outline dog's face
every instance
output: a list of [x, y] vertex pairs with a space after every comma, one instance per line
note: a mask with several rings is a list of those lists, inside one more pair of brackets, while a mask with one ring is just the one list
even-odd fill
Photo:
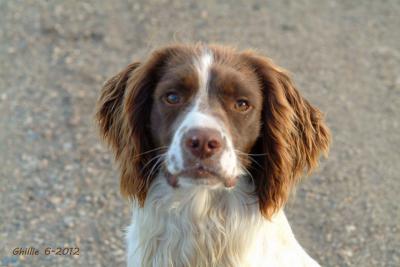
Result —
[[200, 184], [230, 187], [234, 186], [239, 176], [245, 173], [244, 169], [248, 164], [243, 154], [248, 153], [259, 135], [262, 106], [262, 92], [256, 76], [250, 68], [239, 62], [224, 62], [213, 55], [213, 51], [206, 49], [200, 49], [191, 53], [170, 58], [154, 91], [151, 113], [151, 131], [153, 140], [157, 147], [166, 147], [166, 152], [163, 170], [168, 181], [172, 186], [193, 185]]
[[97, 116], [102, 134], [114, 149], [121, 168], [121, 188], [123, 193], [143, 203], [149, 186], [156, 175], [161, 174], [172, 187], [199, 186], [208, 186], [211, 190], [215, 188], [230, 188], [235, 186], [238, 179], [247, 179], [255, 184], [261, 212], [268, 217], [284, 204], [292, 187], [304, 169], [312, 170], [316, 165], [319, 153], [328, 149], [329, 133], [322, 120], [320, 112], [300, 96], [287, 74], [267, 59], [250, 52], [240, 52], [220, 46], [178, 46], [164, 48], [154, 52], [146, 62], [133, 64], [107, 82], [99, 99]]

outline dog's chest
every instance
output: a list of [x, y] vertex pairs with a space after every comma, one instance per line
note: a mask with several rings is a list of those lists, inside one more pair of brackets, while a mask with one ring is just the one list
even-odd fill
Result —
[[258, 203], [251, 200], [248, 195], [238, 191], [220, 195], [216, 194], [210, 194], [209, 190], [182, 191], [178, 190], [171, 191], [170, 187], [156, 182], [151, 189], [144, 208], [135, 207], [133, 212], [132, 223], [129, 227], [127, 235], [128, 251], [128, 266], [171, 266], [175, 267], [188, 266], [194, 267], [213, 266], [241, 266], [245, 267], [278, 266], [318, 266], [304, 251], [298, 244], [293, 235], [284, 213], [280, 212], [270, 220], [263, 218], [258, 210]]
[[127, 255], [138, 259], [137, 266], [249, 266], [245, 262], [249, 251], [252, 251], [257, 242], [257, 236], [260, 232], [262, 224], [262, 218], [258, 215], [257, 206], [251, 205], [246, 207], [237, 196], [224, 197], [210, 194], [209, 190], [188, 192], [183, 195], [175, 196], [180, 192], [174, 192], [174, 196], [167, 197], [169, 193], [161, 190], [153, 190], [148, 199], [148, 205], [143, 208], [135, 208], [131, 225], [128, 230], [128, 252], [136, 255]]

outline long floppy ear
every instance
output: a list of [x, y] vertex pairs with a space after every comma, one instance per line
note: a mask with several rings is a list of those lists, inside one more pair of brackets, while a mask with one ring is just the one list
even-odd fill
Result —
[[322, 113], [300, 95], [286, 71], [280, 68], [267, 58], [259, 56], [252, 52], [244, 52], [244, 56], [259, 78], [263, 93], [264, 101], [263, 106], [261, 134], [251, 154], [265, 154], [265, 157], [254, 157], [262, 169], [256, 166], [252, 169], [261, 211], [268, 219], [285, 204], [292, 189], [304, 172], [308, 174], [318, 166], [318, 159], [321, 152], [327, 155], [330, 142], [330, 132], [324, 122]]
[[132, 198], [137, 199], [140, 205], [143, 205], [149, 186], [152, 180], [151, 171], [152, 164], [148, 164], [155, 155], [154, 153], [149, 153], [154, 147], [149, 129], [153, 93], [156, 86], [163, 73], [163, 69], [170, 56], [176, 54], [177, 50], [182, 48], [178, 46], [171, 46], [156, 51], [152, 53], [148, 60], [141, 64], [137, 63], [132, 64], [108, 81], [103, 88], [101, 95], [97, 103], [97, 108], [96, 117], [100, 130], [101, 134], [114, 151], [120, 170], [120, 187], [122, 195]]
[[123, 135], [122, 137], [123, 129], [123, 102], [128, 80], [133, 72], [141, 63], [133, 63], [126, 67], [126, 68], [110, 79], [105, 83], [101, 91], [101, 95], [97, 101], [96, 113], [96, 117], [101, 135], [105, 140], [113, 149], [118, 157], [121, 153], [123, 146]]

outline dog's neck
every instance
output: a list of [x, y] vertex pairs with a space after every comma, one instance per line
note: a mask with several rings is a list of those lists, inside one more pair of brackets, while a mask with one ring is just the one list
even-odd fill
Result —
[[[268, 250], [271, 256], [283, 246], [296, 242], [283, 212], [279, 212], [270, 220], [265, 219], [259, 211], [257, 199], [252, 193], [252, 185], [242, 179], [234, 189], [210, 189], [204, 186], [197, 186], [172, 188], [163, 177], [158, 177], [150, 187], [144, 208], [134, 208], [133, 223], [129, 228], [128, 237], [129, 252], [134, 253], [136, 258], [141, 258], [141, 262], [136, 263], [142, 266], [163, 266], [167, 263], [172, 266], [221, 266], [221, 262], [225, 266], [257, 266], [256, 262], [261, 260], [260, 256], [266, 257], [264, 250]], [[133, 235], [137, 241], [129, 240]]]

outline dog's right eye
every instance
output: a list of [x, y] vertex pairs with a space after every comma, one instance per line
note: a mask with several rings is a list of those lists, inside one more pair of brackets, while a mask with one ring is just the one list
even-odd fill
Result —
[[182, 97], [178, 94], [174, 92], [169, 92], [171, 93], [168, 93], [164, 96], [164, 100], [167, 104], [172, 105], [176, 105], [181, 104], [182, 100]]
[[238, 99], [235, 104], [234, 106], [235, 110], [236, 110], [243, 113], [248, 111], [251, 107], [249, 103], [246, 99]]

